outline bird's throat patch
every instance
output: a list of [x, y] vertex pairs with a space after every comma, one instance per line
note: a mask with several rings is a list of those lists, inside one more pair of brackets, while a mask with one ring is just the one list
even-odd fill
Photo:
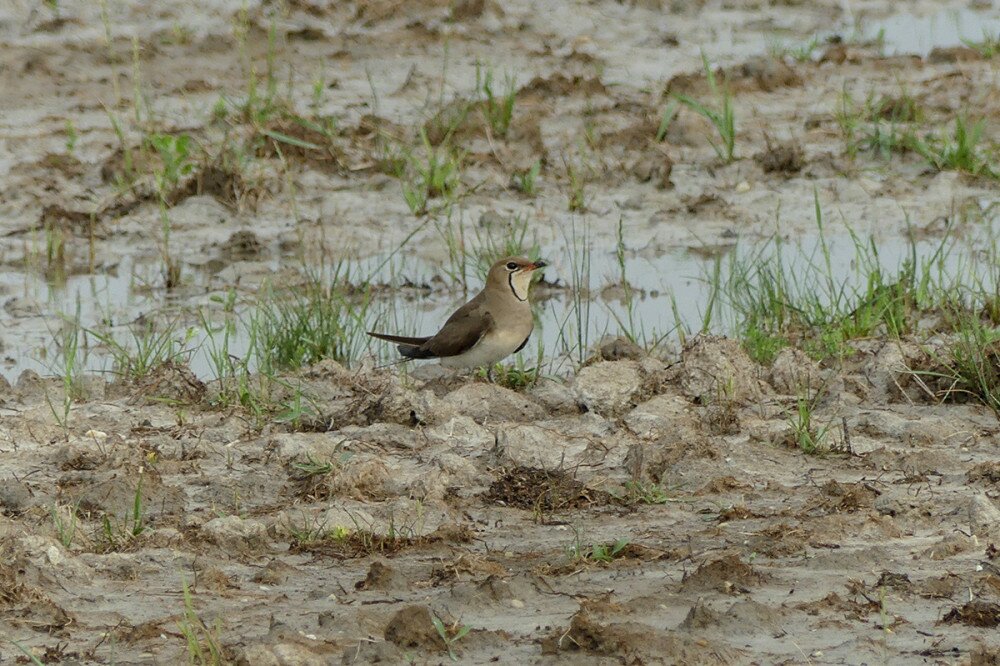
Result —
[[517, 271], [508, 274], [508, 282], [513, 295], [520, 301], [526, 301], [528, 297], [528, 289], [530, 285], [531, 273], [527, 272]]

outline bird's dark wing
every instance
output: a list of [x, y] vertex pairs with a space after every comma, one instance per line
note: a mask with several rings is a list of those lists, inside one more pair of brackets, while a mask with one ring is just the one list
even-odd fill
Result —
[[482, 299], [477, 297], [459, 308], [447, 321], [440, 331], [419, 347], [419, 351], [425, 351], [436, 357], [447, 357], [459, 355], [471, 349], [485, 335], [494, 329], [495, 325], [494, 319], [483, 307]]
[[529, 334], [524, 340], [517, 348], [514, 352], [515, 354], [519, 352], [525, 347], [528, 342], [530, 338], [530, 332]]

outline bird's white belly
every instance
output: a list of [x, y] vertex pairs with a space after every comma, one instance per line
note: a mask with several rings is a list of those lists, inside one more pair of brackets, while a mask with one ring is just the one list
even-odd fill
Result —
[[512, 327], [504, 331], [495, 331], [485, 336], [473, 347], [462, 354], [441, 359], [441, 365], [450, 368], [473, 368], [493, 365], [513, 353], [524, 341], [531, 332], [531, 327], [524, 330], [519, 327]]

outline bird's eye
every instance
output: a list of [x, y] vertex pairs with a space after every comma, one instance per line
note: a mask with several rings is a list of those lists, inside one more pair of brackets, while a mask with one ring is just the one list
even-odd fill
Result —
[[505, 265], [507, 269], [512, 271], [517, 269], [518, 265], [514, 262], [509, 262]]

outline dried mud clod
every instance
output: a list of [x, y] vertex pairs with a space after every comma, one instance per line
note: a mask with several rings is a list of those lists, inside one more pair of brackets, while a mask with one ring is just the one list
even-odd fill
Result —
[[342, 151], [332, 143], [329, 133], [321, 129], [293, 119], [280, 119], [271, 122], [267, 127], [257, 150], [257, 156], [268, 158], [282, 158], [291, 162], [304, 164], [327, 173], [339, 173], [344, 169], [344, 163]]
[[882, 493], [869, 484], [865, 483], [842, 483], [835, 480], [831, 480], [821, 487], [821, 496], [817, 504], [818, 509], [827, 513], [853, 512], [872, 509], [876, 498]]
[[766, 173], [794, 174], [800, 172], [805, 163], [804, 153], [799, 143], [792, 141], [773, 145], [769, 145], [766, 150], [755, 155], [754, 159]]
[[466, 543], [471, 540], [472, 534], [469, 528], [463, 525], [444, 525], [429, 534], [418, 536], [407, 536], [398, 532], [390, 533], [374, 533], [368, 530], [358, 530], [340, 535], [332, 535], [321, 538], [297, 541], [290, 544], [289, 550], [293, 553], [305, 553], [337, 559], [351, 559], [375, 555], [390, 556], [410, 549], [426, 547], [441, 543], [450, 544]]
[[12, 541], [0, 541], [0, 606], [3, 610], [0, 616], [13, 626], [28, 628], [64, 638], [69, 635], [64, 629], [75, 622], [74, 616], [42, 591], [51, 579], [51, 574], [41, 569], [32, 562], [31, 554], [20, 543]]
[[543, 655], [554, 655], [564, 652], [581, 652], [594, 655], [612, 656], [621, 664], [670, 663], [727, 664], [739, 660], [740, 651], [727, 649], [705, 640], [696, 640], [671, 632], [662, 631], [641, 622], [599, 623], [585, 609], [574, 614], [568, 629], [558, 630], [541, 641]]
[[370, 566], [365, 578], [355, 583], [355, 590], [373, 590], [386, 592], [391, 591], [408, 589], [409, 584], [405, 575], [385, 562], [375, 560]]
[[966, 475], [967, 479], [970, 483], [981, 482], [992, 484], [1000, 483], [1000, 462], [991, 461], [987, 461], [976, 465], [968, 471]]
[[714, 336], [699, 336], [690, 342], [682, 351], [682, 362], [671, 369], [672, 377], [678, 382], [685, 395], [704, 404], [722, 401], [729, 401], [736, 405], [743, 405], [767, 392], [768, 388], [761, 380], [762, 369], [750, 359], [742, 345], [738, 341]]
[[138, 398], [152, 403], [167, 400], [182, 404], [200, 404], [207, 394], [207, 386], [191, 370], [188, 365], [168, 360], [141, 378], [133, 382], [134, 395]]
[[1000, 604], [976, 600], [968, 602], [960, 607], [954, 607], [945, 614], [941, 622], [947, 624], [959, 623], [975, 627], [992, 628], [1000, 625]]
[[414, 605], [403, 608], [394, 615], [386, 626], [384, 633], [384, 639], [402, 648], [415, 648], [441, 650], [446, 650], [446, 645], [434, 625], [432, 611], [425, 605]]
[[760, 585], [766, 579], [764, 575], [754, 570], [752, 566], [743, 562], [737, 555], [729, 555], [701, 564], [696, 571], [685, 575], [681, 583], [681, 589], [685, 591], [703, 591], [714, 590], [729, 594], [736, 594], [749, 592], [749, 588]]
[[564, 472], [521, 467], [502, 471], [501, 477], [494, 481], [482, 498], [491, 504], [542, 512], [553, 512], [604, 504], [608, 502], [609, 498], [606, 493], [589, 489], [582, 483]]

